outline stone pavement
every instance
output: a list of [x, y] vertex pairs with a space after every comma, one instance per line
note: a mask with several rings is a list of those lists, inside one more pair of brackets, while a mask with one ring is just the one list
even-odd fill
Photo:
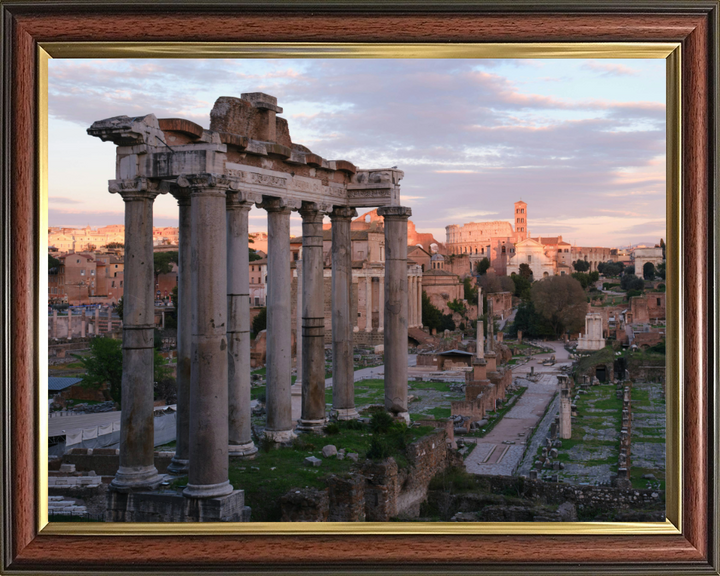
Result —
[[[514, 372], [514, 377], [521, 377], [529, 373], [531, 367], [541, 376], [537, 382], [521, 379], [520, 384], [529, 388], [496, 426], [483, 438], [466, 438], [466, 441], [474, 441], [478, 444], [465, 461], [466, 470], [471, 473], [490, 475], [512, 475], [519, 464], [525, 452], [525, 442], [531, 430], [542, 418], [549, 403], [557, 391], [557, 376], [560, 372], [560, 367], [571, 362], [562, 342], [550, 342], [545, 344], [554, 349], [557, 363], [553, 366], [542, 366], [539, 362], [549, 357], [549, 353], [535, 356], [530, 362], [517, 368]], [[503, 442], [512, 442], [515, 444], [503, 444]]]

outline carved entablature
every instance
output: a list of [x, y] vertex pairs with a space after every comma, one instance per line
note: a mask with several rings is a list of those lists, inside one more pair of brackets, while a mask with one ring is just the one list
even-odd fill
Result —
[[[363, 170], [346, 160], [326, 160], [305, 147], [291, 141], [287, 121], [274, 115], [283, 112], [274, 97], [260, 93], [247, 93], [240, 98], [224, 97], [218, 99], [211, 115], [211, 129], [207, 130], [192, 122], [179, 118], [158, 119], [152, 114], [137, 117], [119, 116], [95, 122], [87, 131], [89, 135], [117, 144], [116, 181], [154, 180], [173, 187], [176, 196], [185, 196], [176, 187], [191, 175], [210, 174], [227, 177], [236, 182], [250, 202], [264, 196], [286, 199], [288, 205], [299, 207], [301, 202], [313, 202], [326, 206], [371, 207], [395, 206], [400, 204], [400, 182], [404, 172], [395, 168]], [[234, 161], [228, 161], [228, 149], [232, 151]]]

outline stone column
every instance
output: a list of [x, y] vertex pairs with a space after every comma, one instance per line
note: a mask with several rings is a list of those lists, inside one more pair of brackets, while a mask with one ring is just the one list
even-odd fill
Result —
[[265, 435], [269, 440], [280, 443], [290, 441], [293, 437], [291, 390], [291, 318], [290, 221], [290, 208], [282, 199], [264, 196], [262, 202], [257, 206], [266, 210], [268, 218], [267, 313], [267, 350], [266, 359], [267, 373], [266, 400], [267, 423]]
[[302, 395], [302, 350], [303, 346], [302, 335], [303, 288], [302, 290], [303, 276], [302, 247], [301, 248], [299, 257], [296, 263], [297, 282], [296, 283], [296, 324], [295, 328], [296, 340], [296, 379], [292, 387], [292, 395]]
[[155, 489], [162, 481], [154, 465], [153, 376], [154, 350], [153, 345], [154, 323], [153, 226], [153, 202], [158, 193], [157, 183], [147, 179], [139, 178], [135, 180], [110, 181], [110, 192], [121, 194], [125, 205], [125, 253], [123, 313], [123, 358], [121, 392], [122, 392], [119, 467], [111, 486], [118, 491], [149, 490]]
[[99, 325], [99, 307], [95, 309], [94, 318], [94, 332], [95, 336], [99, 336], [100, 332]]
[[67, 310], [68, 314], [68, 323], [67, 321], [68, 331], [67, 336], [68, 340], [72, 339], [72, 310], [70, 306], [69, 306]]
[[333, 383], [333, 414], [341, 420], [358, 418], [354, 402], [353, 336], [353, 321], [350, 302], [352, 282], [351, 253], [351, 220], [358, 215], [354, 208], [344, 207], [335, 207], [330, 215], [332, 223], [332, 302], [331, 306], [332, 314]]
[[187, 474], [189, 469], [190, 390], [191, 386], [192, 304], [191, 242], [191, 201], [189, 188], [175, 188], [172, 193], [178, 202], [179, 214], [178, 263], [178, 295], [176, 304], [177, 326], [177, 371], [176, 376], [177, 388], [176, 443], [175, 455], [168, 467], [168, 472], [179, 475]]
[[422, 277], [418, 275], [417, 280], [417, 292], [416, 296], [417, 300], [416, 299], [417, 305], [417, 323], [418, 327], [422, 327], [423, 323], [422, 322]]
[[476, 353], [477, 359], [484, 359], [484, 322], [480, 319], [484, 313], [484, 309], [482, 292], [482, 288], [480, 286], [478, 289], [477, 328]]
[[191, 263], [192, 323], [189, 454], [190, 464], [187, 486], [182, 494], [190, 498], [215, 498], [230, 494], [234, 490], [228, 479], [228, 403], [227, 282], [226, 201], [227, 179], [209, 174], [200, 174], [179, 179], [179, 186], [191, 188], [191, 228], [192, 258]]
[[408, 334], [407, 239], [407, 223], [412, 210], [407, 207], [392, 206], [378, 208], [378, 214], [384, 218], [385, 246], [386, 250], [385, 271], [385, 320], [384, 343], [385, 365], [385, 407], [390, 413], [409, 421], [407, 405]]
[[226, 199], [227, 237], [227, 296], [228, 318], [227, 334], [228, 340], [228, 404], [229, 450], [230, 455], [247, 457], [258, 452], [251, 435], [250, 333], [249, 284], [248, 215], [251, 208], [251, 203], [241, 200], [237, 192], [228, 191]]
[[372, 276], [366, 276], [366, 324], [365, 331], [369, 333], [372, 331]]
[[323, 213], [315, 203], [303, 203], [300, 213], [303, 219], [302, 252], [303, 263], [302, 268], [302, 390], [301, 417], [296, 428], [300, 431], [320, 431], [325, 424], [325, 367], [324, 344], [325, 329], [324, 324], [323, 231], [322, 227]]
[[57, 309], [53, 309], [52, 331], [52, 336], [53, 338], [57, 338], [57, 318], [58, 316]]
[[[112, 307], [108, 307], [108, 323], [107, 330], [108, 332], [112, 332], [112, 322], [113, 324], [112, 315]], [[124, 324], [124, 310], [123, 312], [123, 317], [120, 318], [121, 324]], [[123, 290], [123, 294], [125, 294], [125, 287]]]
[[410, 304], [412, 308], [412, 326], [415, 327], [418, 325], [417, 316], [417, 276], [411, 276], [412, 282], [412, 289], [410, 293], [410, 297], [411, 299]]
[[87, 318], [85, 309], [83, 309], [81, 316], [81, 327], [80, 336], [81, 338], [85, 338], [86, 334], [86, 322], [87, 322], [86, 318]]
[[378, 331], [383, 333], [384, 329], [384, 324], [385, 302], [385, 280], [384, 275], [379, 277], [379, 301], [378, 306], [379, 312]]

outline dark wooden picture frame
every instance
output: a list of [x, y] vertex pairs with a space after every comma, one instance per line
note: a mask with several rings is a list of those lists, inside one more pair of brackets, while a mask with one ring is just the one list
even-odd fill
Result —
[[[2, 1], [2, 161], [0, 166], [3, 305], [0, 309], [3, 425], [2, 429], [3, 487], [2, 569], [5, 573], [58, 572], [212, 571], [337, 572], [351, 570], [378, 572], [470, 571], [488, 573], [620, 572], [718, 574], [717, 287], [717, 211], [718, 1], [584, 2], [538, 6], [522, 3], [403, 4], [397, 2], [340, 4], [220, 2], [209, 3], [51, 1]], [[60, 536], [39, 533], [36, 450], [39, 352], [39, 211], [37, 198], [38, 110], [37, 95], [38, 42], [238, 42], [677, 42], [681, 43], [682, 237], [684, 334], [681, 377], [683, 381], [682, 534], [672, 535], [423, 535], [288, 535]]]

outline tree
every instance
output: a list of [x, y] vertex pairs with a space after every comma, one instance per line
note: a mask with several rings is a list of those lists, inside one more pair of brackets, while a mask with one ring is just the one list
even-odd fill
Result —
[[590, 263], [584, 260], [578, 259], [579, 260], [573, 262], [573, 266], [576, 271], [579, 272], [585, 272], [589, 270], [590, 268]]
[[489, 258], [485, 257], [477, 263], [476, 268], [478, 275], [485, 275], [491, 264]]
[[86, 356], [75, 356], [81, 363], [86, 372], [82, 380], [82, 386], [98, 390], [106, 383], [109, 390], [110, 398], [117, 403], [121, 403], [122, 365], [123, 359], [122, 344], [120, 340], [104, 337], [90, 339], [90, 354]]
[[656, 270], [656, 274], [662, 279], [664, 280], [666, 277], [666, 262], [661, 262], [658, 266]]
[[664, 259], [666, 258], [665, 254], [666, 246], [663, 238], [661, 238], [660, 241], [660, 248], [662, 248], [662, 258]]
[[630, 265], [626, 267], [625, 267], [623, 272], [625, 276], [626, 275], [634, 275], [635, 273], [635, 269], [634, 265]]
[[478, 292], [476, 285], [472, 277], [468, 276], [463, 279], [464, 289], [464, 299], [470, 303], [477, 302]]
[[598, 264], [598, 271], [607, 277], [615, 277], [620, 275], [623, 271], [625, 267], [622, 263], [618, 262], [609, 261], [607, 262]]
[[256, 335], [267, 327], [267, 307], [262, 307], [257, 315], [253, 318], [252, 323], [252, 332]]
[[250, 262], [260, 260], [264, 258], [253, 249], [249, 247], [249, 260]]
[[626, 274], [621, 277], [620, 285], [621, 289], [626, 290], [640, 290], [644, 289], [644, 280], [635, 276], [634, 274]]
[[583, 289], [587, 288], [589, 284], [589, 275], [581, 272], [575, 272], [571, 274], [572, 278], [573, 278], [579, 282]]
[[478, 285], [481, 286], [484, 294], [503, 292], [515, 292], [515, 285], [511, 277], [505, 276], [498, 276], [494, 274], [486, 274], [478, 278]]
[[54, 268], [58, 269], [62, 264], [62, 262], [58, 259], [54, 258], [53, 256], [48, 254], [48, 270], [52, 270]]
[[655, 276], [655, 265], [651, 262], [646, 262], [643, 266], [643, 278], [646, 280], [653, 280]]
[[455, 299], [447, 304], [449, 309], [460, 314], [464, 314], [466, 309], [465, 306], [462, 301], [457, 301], [459, 300]]
[[522, 330], [524, 336], [534, 338], [542, 338], [555, 336], [554, 330], [551, 324], [537, 312], [531, 299], [521, 302], [517, 310], [514, 321], [510, 329], [510, 335], [516, 337], [519, 330]]
[[123, 297], [121, 297], [118, 301], [115, 310], [122, 321], [123, 319], [123, 314], [124, 308]]
[[519, 272], [522, 277], [532, 282], [533, 278], [533, 272], [529, 265], [526, 263], [522, 263], [519, 267]]
[[172, 263], [178, 263], [178, 251], [169, 251], [167, 252], [154, 252], [153, 256], [154, 270], [156, 278], [161, 274], [166, 274], [172, 271]]
[[593, 271], [588, 274], [588, 275], [591, 282], [597, 282], [599, 279], [599, 272], [597, 271]]
[[111, 242], [103, 246], [107, 249], [124, 249], [124, 244], [120, 242]]
[[509, 278], [514, 282], [515, 286], [514, 295], [526, 301], [530, 299], [530, 291], [532, 284], [531, 280], [522, 276], [519, 274], [514, 274]]
[[556, 336], [560, 336], [567, 331], [576, 332], [582, 330], [587, 309], [587, 297], [580, 283], [574, 277], [560, 275], [562, 276], [551, 276], [533, 284], [531, 291], [532, 302], [538, 313], [550, 323]]

